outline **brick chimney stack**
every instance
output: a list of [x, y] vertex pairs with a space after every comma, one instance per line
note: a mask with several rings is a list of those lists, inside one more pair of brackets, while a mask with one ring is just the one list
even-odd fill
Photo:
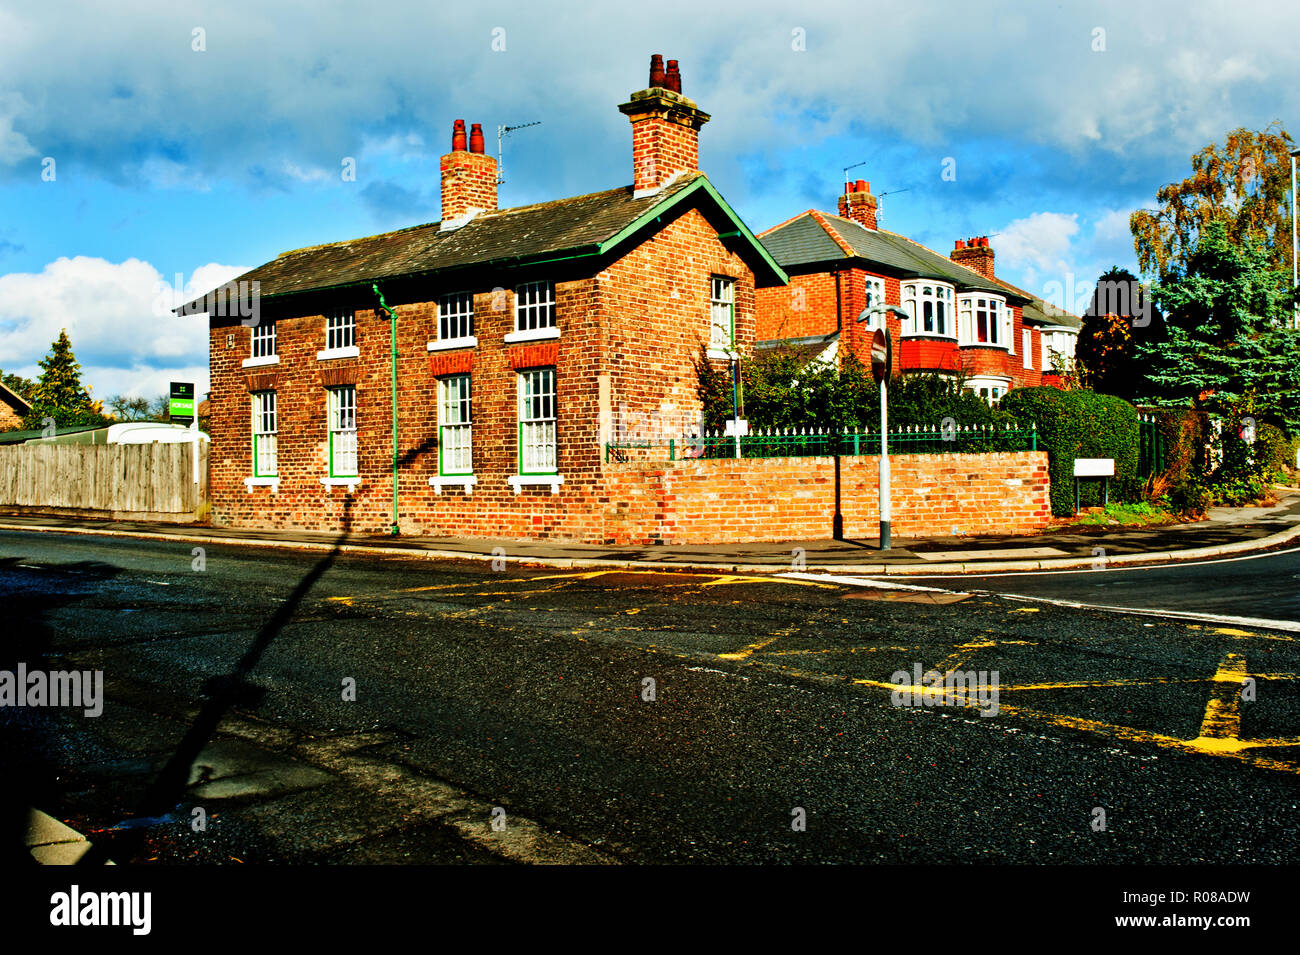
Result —
[[462, 219], [472, 212], [496, 211], [497, 207], [497, 163], [494, 157], [485, 153], [481, 124], [475, 123], [467, 139], [464, 120], [457, 119], [453, 125], [452, 152], [441, 156], [441, 218], [444, 223]]
[[677, 60], [668, 60], [666, 70], [660, 54], [651, 57], [649, 87], [631, 94], [629, 101], [620, 105], [619, 110], [629, 117], [633, 131], [634, 195], [648, 194], [660, 188], [678, 174], [699, 171], [698, 132], [711, 117], [681, 93], [681, 77]]
[[865, 227], [873, 230], [877, 229], [877, 216], [878, 200], [870, 194], [868, 182], [860, 179], [853, 183], [845, 183], [845, 192], [839, 199], [838, 207], [839, 215], [857, 222]]
[[987, 279], [994, 279], [994, 251], [989, 245], [988, 237], [977, 237], [966, 240], [956, 240], [954, 249], [950, 255], [951, 260], [977, 272]]

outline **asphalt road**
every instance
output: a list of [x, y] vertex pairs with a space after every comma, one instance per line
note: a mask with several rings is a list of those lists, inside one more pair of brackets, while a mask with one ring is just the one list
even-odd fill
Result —
[[[749, 576], [486, 568], [480, 565], [211, 546], [197, 559], [188, 545], [63, 534], [0, 533], [0, 583], [9, 622], [0, 668], [102, 669], [107, 702], [98, 718], [70, 708], [0, 707], [5, 830], [29, 804], [69, 821], [117, 862], [1065, 862], [1296, 862], [1300, 761], [1300, 642], [1288, 632], [1035, 604], [984, 594], [966, 596]], [[933, 707], [895, 705], [891, 674], [916, 668], [999, 674], [999, 710], [990, 717], [948, 695]], [[1181, 591], [1204, 598], [1229, 572], [1195, 570]], [[1146, 584], [1178, 593], [1175, 568]], [[1283, 574], [1294, 564], [1255, 562], [1254, 572]]]
[[1108, 569], [1101, 560], [1097, 569], [1051, 573], [1013, 573], [985, 576], [935, 576], [914, 579], [925, 585], [1019, 595], [1172, 614], [1234, 616], [1252, 621], [1272, 621], [1282, 629], [1300, 629], [1300, 547], [1283, 551], [1228, 559], [1130, 569]]

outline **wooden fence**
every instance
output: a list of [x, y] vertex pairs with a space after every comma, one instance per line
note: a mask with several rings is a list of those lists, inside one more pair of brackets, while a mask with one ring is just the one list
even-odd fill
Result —
[[199, 448], [198, 483], [194, 483], [194, 445], [189, 443], [152, 443], [133, 445], [72, 445], [32, 444], [0, 447], [0, 508], [10, 511], [23, 510], [84, 514], [122, 519], [161, 519], [187, 522], [207, 517], [208, 445]]

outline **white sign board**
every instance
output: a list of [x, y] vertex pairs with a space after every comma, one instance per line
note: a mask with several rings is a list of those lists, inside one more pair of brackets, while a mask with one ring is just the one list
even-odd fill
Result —
[[725, 424], [725, 430], [724, 434], [727, 436], [736, 436], [738, 427], [739, 436], [747, 436], [749, 433], [748, 421], [745, 419], [726, 419]]
[[1109, 477], [1114, 476], [1114, 459], [1098, 459], [1076, 458], [1074, 462], [1074, 477]]

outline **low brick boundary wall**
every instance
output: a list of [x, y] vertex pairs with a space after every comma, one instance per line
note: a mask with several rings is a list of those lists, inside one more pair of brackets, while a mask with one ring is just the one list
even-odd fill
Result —
[[[836, 458], [721, 459], [608, 465], [604, 471], [609, 497], [604, 516], [607, 543], [736, 543], [827, 538], [832, 536], [836, 496]], [[1039, 452], [891, 455], [892, 531], [895, 537], [1035, 533], [1050, 521], [1048, 454]], [[877, 456], [840, 457], [838, 483], [845, 538], [867, 538], [879, 535]]]

